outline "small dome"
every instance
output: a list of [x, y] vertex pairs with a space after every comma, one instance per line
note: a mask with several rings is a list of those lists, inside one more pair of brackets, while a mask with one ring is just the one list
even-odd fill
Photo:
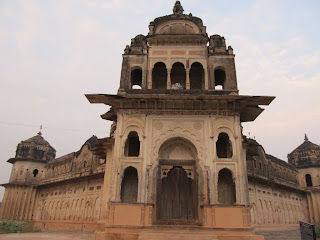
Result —
[[48, 142], [42, 137], [42, 133], [40, 131], [37, 135], [32, 137], [26, 140], [22, 141], [21, 141], [19, 145], [22, 144], [35, 144], [40, 145], [47, 146], [52, 148]]
[[37, 135], [30, 138], [26, 140], [20, 142], [17, 147], [16, 154], [15, 158], [8, 160], [12, 163], [17, 160], [26, 160], [39, 161], [43, 161], [47, 162], [51, 159], [55, 158], [56, 150], [43, 138], [41, 133], [39, 132]]
[[288, 159], [289, 163], [296, 165], [294, 166], [303, 167], [307, 167], [311, 166], [320, 165], [320, 146], [311, 142], [305, 134], [305, 137], [304, 142], [295, 149], [289, 154], [288, 155]]

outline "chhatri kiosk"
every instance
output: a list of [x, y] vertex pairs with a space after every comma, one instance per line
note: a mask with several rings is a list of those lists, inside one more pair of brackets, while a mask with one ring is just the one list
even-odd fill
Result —
[[254, 235], [250, 219], [248, 185], [246, 165], [246, 146], [242, 131], [241, 123], [255, 120], [263, 110], [259, 105], [269, 105], [275, 97], [261, 96], [242, 96], [238, 92], [233, 49], [226, 45], [224, 37], [217, 35], [208, 36], [202, 19], [185, 13], [178, 0], [173, 7], [173, 14], [157, 18], [150, 23], [148, 36], [137, 35], [124, 50], [119, 91], [117, 95], [101, 94], [86, 94], [90, 103], [101, 103], [111, 106], [110, 110], [100, 117], [113, 122], [110, 138], [100, 139], [95, 151], [106, 157], [106, 167], [103, 190], [101, 217], [105, 230], [95, 232], [95, 239], [226, 239], [263, 239], [263, 237]]

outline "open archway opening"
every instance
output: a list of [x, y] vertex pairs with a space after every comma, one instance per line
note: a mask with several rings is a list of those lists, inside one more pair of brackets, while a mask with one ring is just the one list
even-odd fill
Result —
[[157, 216], [159, 223], [167, 224], [171, 221], [176, 223], [188, 221], [194, 221], [198, 216], [198, 175], [196, 169], [196, 163], [197, 153], [196, 149], [192, 143], [182, 138], [172, 138], [164, 143], [160, 148], [159, 153], [159, 170], [157, 185], [157, 198], [156, 202]]
[[190, 77], [190, 89], [204, 89], [204, 70], [202, 64], [196, 62], [192, 64], [191, 67], [189, 75]]
[[183, 64], [179, 62], [177, 62], [173, 64], [171, 71], [171, 76], [170, 74], [171, 82], [171, 88], [176, 89], [185, 89], [186, 87], [186, 72], [185, 68]]
[[121, 202], [124, 203], [135, 203], [137, 202], [138, 190], [138, 175], [137, 170], [133, 167], [129, 167], [125, 169], [121, 186]]
[[138, 132], [133, 131], [131, 132], [130, 132], [127, 138], [124, 149], [124, 155], [128, 157], [138, 157], [140, 153], [140, 142], [139, 137], [137, 133]]
[[236, 201], [235, 183], [234, 183], [231, 171], [225, 168], [221, 170], [220, 169], [218, 176], [218, 200], [220, 204], [227, 205], [231, 205], [235, 203]]
[[131, 71], [131, 88], [134, 89], [142, 89], [142, 70], [140, 69], [135, 69]]
[[33, 176], [36, 177], [37, 176], [39, 172], [38, 169], [34, 169], [33, 172]]
[[167, 72], [166, 65], [162, 62], [157, 62], [154, 66], [152, 73], [152, 88], [155, 89], [166, 89], [167, 87]]
[[312, 187], [313, 186], [312, 179], [311, 175], [310, 174], [306, 174], [305, 176], [306, 182], [307, 187]]
[[215, 90], [223, 90], [225, 88], [226, 74], [224, 70], [220, 69], [216, 69], [214, 72], [215, 84]]
[[224, 133], [220, 133], [218, 137], [218, 139], [216, 143], [216, 149], [218, 158], [231, 158], [233, 154], [231, 141], [230, 140], [228, 134]]

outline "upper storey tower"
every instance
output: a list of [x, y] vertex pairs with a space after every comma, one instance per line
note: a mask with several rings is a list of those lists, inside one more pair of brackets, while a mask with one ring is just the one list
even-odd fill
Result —
[[10, 183], [33, 183], [41, 180], [44, 175], [44, 167], [49, 160], [54, 159], [56, 154], [56, 150], [43, 138], [40, 131], [37, 135], [30, 138], [26, 140], [22, 141], [18, 144], [15, 157], [8, 160], [8, 162], [13, 164], [10, 180]]
[[229, 46], [227, 49], [224, 37], [217, 35], [213, 35], [209, 38], [204, 25], [201, 19], [190, 14], [183, 14], [184, 10], [179, 1], [176, 1], [172, 14], [156, 18], [149, 25], [149, 32], [147, 36], [142, 35], [138, 35], [131, 40], [131, 46], [127, 45], [124, 51], [119, 94], [122, 95], [128, 93], [160, 93], [166, 90], [178, 90], [187, 94], [200, 91], [208, 93], [213, 93], [219, 90], [219, 94], [238, 94], [233, 49]]
[[261, 96], [243, 96], [238, 93], [235, 64], [233, 50], [230, 46], [226, 46], [224, 37], [217, 35], [208, 36], [206, 29], [201, 19], [190, 14], [185, 14], [180, 2], [176, 1], [172, 14], [156, 18], [149, 24], [149, 33], [145, 36], [140, 34], [131, 40], [131, 44], [126, 46], [124, 52], [121, 73], [120, 86], [117, 95], [103, 94], [85, 94], [91, 103], [103, 103], [112, 107], [110, 111], [100, 117], [116, 122], [119, 111], [143, 109], [160, 111], [175, 110], [188, 112], [205, 111], [208, 115], [211, 110], [215, 113], [240, 115], [240, 122], [254, 121], [263, 110], [259, 105], [269, 105], [275, 97]]

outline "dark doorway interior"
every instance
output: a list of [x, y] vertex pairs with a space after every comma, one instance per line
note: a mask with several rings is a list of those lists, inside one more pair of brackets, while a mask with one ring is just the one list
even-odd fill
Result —
[[306, 180], [306, 183], [307, 187], [312, 187], [313, 186], [312, 181], [311, 175], [310, 174], [306, 174], [305, 176]]
[[235, 185], [233, 179], [233, 177], [231, 171], [225, 168], [219, 171], [218, 180], [218, 200], [220, 204], [227, 205], [231, 205], [235, 203], [236, 202], [236, 198]]
[[125, 169], [123, 179], [121, 186], [121, 202], [126, 203], [135, 203], [137, 202], [138, 188], [138, 174], [136, 169], [132, 167], [129, 167]]
[[132, 131], [133, 132], [130, 132], [126, 141], [124, 151], [124, 155], [130, 157], [138, 157], [140, 153], [140, 142], [138, 134], [136, 132]]

